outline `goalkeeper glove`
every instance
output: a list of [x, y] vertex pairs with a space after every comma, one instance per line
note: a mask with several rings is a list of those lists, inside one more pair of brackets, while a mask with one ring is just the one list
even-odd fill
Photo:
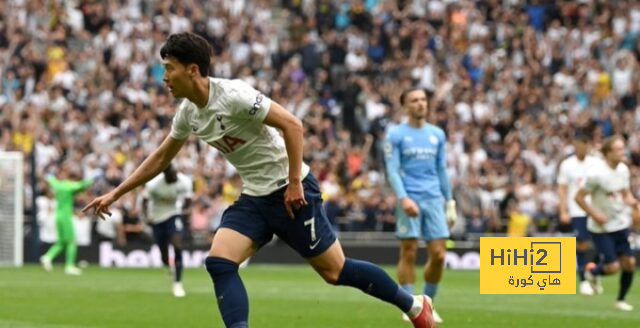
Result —
[[450, 227], [454, 225], [457, 220], [457, 215], [456, 204], [455, 200], [450, 200], [446, 202], [446, 218], [448, 223]]

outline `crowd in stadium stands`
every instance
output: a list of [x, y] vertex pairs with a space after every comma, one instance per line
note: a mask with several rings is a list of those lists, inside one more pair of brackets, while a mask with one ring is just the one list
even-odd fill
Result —
[[[453, 230], [458, 239], [479, 233], [508, 231], [514, 235], [558, 231], [555, 177], [559, 161], [571, 152], [571, 135], [578, 129], [591, 130], [595, 147], [607, 136], [618, 133], [627, 137], [634, 193], [640, 186], [640, 134], [633, 133], [640, 120], [638, 100], [640, 45], [640, 1], [583, 0], [570, 2], [509, 0], [460, 1], [446, 0], [353, 0], [214, 0], [210, 1], [130, 0], [0, 0], [0, 149], [36, 154], [37, 191], [26, 189], [28, 211], [34, 195], [46, 194], [44, 175], [54, 173], [63, 161], [78, 163], [76, 175], [98, 179], [86, 197], [104, 192], [120, 183], [167, 134], [177, 102], [165, 91], [159, 49], [170, 32], [194, 31], [209, 40], [215, 52], [210, 73], [217, 77], [242, 79], [283, 105], [305, 123], [305, 158], [320, 181], [329, 216], [341, 231], [393, 231], [395, 201], [386, 181], [382, 151], [385, 129], [403, 120], [398, 94], [415, 83], [431, 92], [429, 121], [445, 129], [448, 137], [448, 163], [461, 218]], [[240, 193], [241, 181], [215, 148], [201, 144], [191, 138], [173, 164], [193, 179], [196, 193], [190, 225], [194, 233], [214, 230], [224, 209]], [[141, 231], [135, 192], [117, 203], [128, 231]], [[24, 171], [29, 182], [30, 164]]]

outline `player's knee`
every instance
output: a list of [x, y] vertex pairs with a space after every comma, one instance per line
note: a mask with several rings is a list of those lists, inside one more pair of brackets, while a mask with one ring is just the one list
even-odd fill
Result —
[[182, 236], [178, 235], [173, 235], [170, 241], [174, 248], [183, 248], [183, 243]]
[[444, 263], [446, 254], [446, 250], [442, 249], [438, 249], [433, 251], [428, 255], [430, 255], [430, 259], [429, 260], [437, 264], [439, 264]]
[[635, 271], [636, 263], [636, 261], [634, 257], [632, 256], [628, 256], [630, 257], [626, 257], [622, 262], [622, 268], [624, 271], [631, 272]]
[[409, 253], [403, 253], [400, 258], [401, 263], [402, 262], [405, 262], [410, 264], [414, 264], [416, 260], [417, 256], [417, 253], [413, 252]]
[[415, 262], [417, 255], [418, 248], [417, 243], [413, 244], [413, 243], [409, 244], [403, 244], [401, 247], [401, 261], [412, 262], [410, 263], [415, 263]]
[[325, 282], [332, 285], [336, 285], [338, 282], [340, 276], [340, 272], [336, 270], [326, 270], [319, 273]]
[[608, 274], [612, 274], [617, 273], [620, 269], [620, 265], [619, 261], [616, 261], [605, 265], [605, 272]]
[[322, 278], [325, 282], [329, 284], [336, 285], [339, 280], [341, 274], [344, 269], [344, 265], [339, 265], [335, 263], [330, 263], [326, 265], [314, 265], [314, 268], [316, 271]]
[[205, 266], [209, 274], [214, 282], [219, 277], [229, 274], [237, 273], [238, 269], [238, 264], [226, 259], [217, 257], [207, 257], [205, 261]]
[[581, 252], [585, 252], [588, 251], [589, 247], [589, 243], [585, 241], [581, 241], [577, 243], [576, 246], [577, 251]]

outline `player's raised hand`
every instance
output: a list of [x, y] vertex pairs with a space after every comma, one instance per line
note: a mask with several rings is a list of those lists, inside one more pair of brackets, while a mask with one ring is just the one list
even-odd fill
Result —
[[293, 210], [296, 210], [302, 207], [307, 205], [307, 202], [304, 197], [304, 192], [303, 187], [301, 181], [296, 183], [290, 183], [285, 191], [284, 196], [284, 200], [286, 209], [291, 219], [294, 219], [295, 217]]
[[407, 197], [406, 197], [402, 199], [402, 206], [404, 211], [409, 217], [413, 218], [417, 217], [420, 213], [419, 207], [417, 205], [411, 198]]
[[109, 216], [112, 214], [109, 210], [110, 205], [118, 199], [113, 193], [108, 193], [97, 198], [96, 198], [83, 208], [81, 212], [87, 212], [91, 209], [93, 209], [93, 214], [99, 217], [104, 220], [105, 218], [105, 214]]

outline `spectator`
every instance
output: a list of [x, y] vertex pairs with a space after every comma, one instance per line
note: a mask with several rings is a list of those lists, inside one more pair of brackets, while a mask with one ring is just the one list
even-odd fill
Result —
[[[325, 201], [337, 224], [353, 221], [358, 229], [388, 229], [392, 220], [386, 208], [390, 190], [373, 186], [365, 198], [353, 186], [354, 179], [385, 171], [379, 164], [384, 130], [401, 119], [397, 91], [414, 84], [433, 92], [430, 120], [448, 133], [452, 177], [467, 208], [461, 208], [468, 230], [507, 232], [506, 213], [496, 206], [514, 193], [519, 213], [526, 212], [543, 231], [555, 230], [555, 210], [547, 192], [556, 174], [556, 164], [570, 152], [568, 135], [573, 128], [594, 126], [594, 146], [611, 133], [629, 136], [631, 172], [640, 171], [640, 148], [635, 131], [640, 119], [638, 100], [640, 45], [640, 7], [631, 1], [604, 1], [560, 2], [538, 1], [479, 2], [421, 1], [283, 1], [278, 10], [272, 10], [272, 1], [188, 1], [178, 4], [165, 0], [133, 2], [69, 1], [42, 9], [38, 0], [25, 0], [1, 4], [0, 45], [0, 150], [18, 150], [36, 156], [36, 176], [42, 177], [57, 163], [71, 159], [97, 180], [91, 192], [100, 193], [106, 186], [119, 183], [163, 138], [163, 133], [152, 133], [150, 127], [168, 126], [177, 104], [162, 86], [163, 69], [158, 51], [169, 32], [191, 30], [204, 36], [215, 48], [212, 75], [244, 79], [292, 111], [306, 123], [305, 156], [332, 198]], [[201, 216], [214, 215], [239, 192], [240, 183], [227, 181], [235, 174], [215, 150], [190, 139], [176, 159], [177, 169], [192, 176]], [[131, 234], [138, 229], [134, 207], [121, 203], [123, 219]], [[193, 229], [204, 231], [216, 221], [212, 219], [194, 223]], [[639, 192], [640, 179], [632, 180], [632, 191]]]

